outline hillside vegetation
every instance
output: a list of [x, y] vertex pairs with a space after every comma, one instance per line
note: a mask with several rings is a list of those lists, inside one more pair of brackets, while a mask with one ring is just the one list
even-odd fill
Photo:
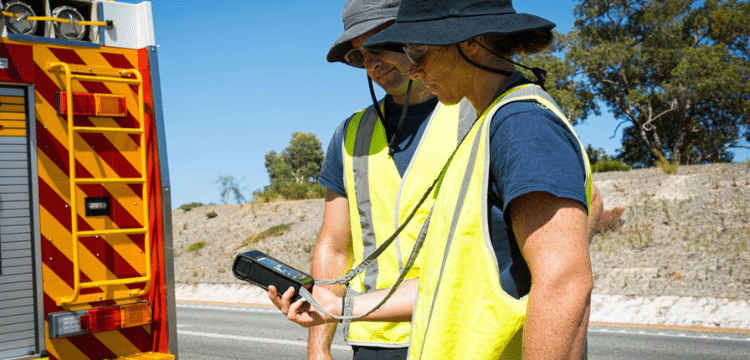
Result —
[[[656, 168], [594, 174], [594, 182], [601, 194], [608, 216], [601, 224], [608, 229], [596, 235], [591, 242], [590, 249], [595, 281], [595, 293], [646, 296], [668, 295], [683, 296], [705, 296], [735, 299], [750, 299], [750, 253], [747, 248], [750, 237], [750, 166], [746, 162], [745, 163], [680, 166], [673, 175]], [[322, 221], [323, 199], [220, 206], [211, 205], [173, 211], [173, 235], [177, 281], [181, 283], [242, 283], [233, 277], [230, 267], [236, 254], [253, 249], [264, 251], [302, 270], [309, 271], [312, 252]]]

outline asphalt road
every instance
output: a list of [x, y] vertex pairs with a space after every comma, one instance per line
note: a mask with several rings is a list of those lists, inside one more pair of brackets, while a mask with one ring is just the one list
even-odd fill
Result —
[[[278, 359], [305, 359], [307, 330], [290, 322], [274, 308], [251, 306], [241, 306], [198, 304], [180, 302], [177, 306], [178, 350], [180, 360], [248, 359], [253, 360]], [[605, 326], [591, 325], [589, 331], [589, 360], [627, 360], [640, 359], [677, 360], [705, 359], [718, 360], [750, 359], [750, 334], [695, 331], [668, 329]], [[352, 352], [341, 337], [341, 331], [337, 331], [332, 351], [335, 360], [351, 360]]]

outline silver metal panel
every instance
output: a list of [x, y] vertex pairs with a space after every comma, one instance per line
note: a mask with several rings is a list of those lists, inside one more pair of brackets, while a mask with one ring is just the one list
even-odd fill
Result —
[[17, 185], [29, 182], [27, 177], [17, 176], [17, 174], [25, 172], [27, 173], [27, 170], [23, 169], [6, 169], [8, 170], [3, 170], [4, 176], [0, 176], [0, 185]]
[[0, 169], [27, 169], [28, 165], [26, 161], [8, 161], [0, 163]]
[[[14, 275], [0, 276], [0, 287], [3, 284], [8, 284], [20, 282], [26, 282], [33, 285], [33, 274], [29, 273], [24, 273], [26, 274]], [[4, 310], [0, 307], [0, 316], [1, 318]]]
[[0, 226], [0, 235], [7, 235], [23, 233], [28, 232], [29, 225], [21, 225], [19, 226]]
[[163, 229], [163, 236], [165, 283], [165, 299], [167, 311], [168, 344], [169, 352], [177, 357], [177, 330], [174, 269], [171, 208], [171, 194], [164, 121], [157, 50], [157, 46], [149, 46], [148, 50], [151, 73], [152, 94], [154, 103], [153, 107], [155, 122], [155, 129], [157, 136], [157, 147], [160, 169], [162, 203]]
[[38, 223], [39, 219], [38, 198], [36, 138], [34, 122], [28, 119], [35, 119], [34, 109], [33, 86], [17, 87], [0, 87], [0, 95], [25, 96], [27, 126], [26, 137], [0, 137], [0, 217], [0, 359], [38, 355], [44, 352], [44, 323], [42, 303], [40, 237]]
[[[7, 276], [9, 276], [19, 274], [28, 274], [29, 272], [29, 267], [28, 265], [24, 266], [7, 266], [3, 263], [3, 273]], [[30, 300], [28, 299], [23, 299], [25, 305], [25, 303]], [[3, 304], [1, 300], [0, 303], [0, 307], [4, 305]], [[3, 294], [3, 296], [10, 296], [7, 294]]]
[[5, 251], [17, 250], [26, 249], [30, 249], [31, 247], [29, 243], [27, 242], [23, 242], [19, 241], [15, 242], [7, 241], [9, 242], [3, 242], [2, 245], [2, 249]]
[[28, 208], [26, 209], [5, 209], [4, 207], [3, 212], [4, 217], [11, 218], [17, 218], [24, 217], [28, 218], [30, 213]]
[[[27, 218], [23, 218], [8, 216], [17, 210], [8, 210], [0, 209], [0, 227], [17, 227], [30, 224], [31, 220]], [[26, 227], [20, 229], [25, 229], [25, 231], [19, 231], [19, 233], [28, 232], [29, 230], [27, 225]]]
[[24, 153], [0, 153], [0, 161], [21, 161], [25, 160], [26, 154]]
[[30, 195], [27, 193], [11, 193], [9, 194], [2, 194], [1, 198], [5, 201], [28, 201]]
[[34, 312], [34, 307], [31, 305], [27, 305], [25, 306], [10, 308], [6, 309], [0, 308], [0, 317], [4, 318], [4, 317], [21, 315], [26, 314], [33, 314]]
[[30, 273], [28, 266], [32, 264], [31, 257], [31, 250], [15, 250], [8, 252], [8, 256], [3, 263], [5, 267], [21, 267], [25, 266], [25, 269], [19, 269], [26, 271], [16, 273]]
[[20, 323], [29, 322], [33, 322], [35, 318], [32, 314], [22, 314], [24, 315], [11, 316], [4, 318], [3, 321], [0, 321], [0, 326], [4, 325]]
[[5, 210], [16, 209], [29, 209], [29, 203], [26, 201], [0, 201], [0, 208], [7, 209]]
[[33, 330], [33, 321], [31, 322], [21, 322], [8, 325], [0, 325], [0, 335], [8, 333], [26, 331]]
[[31, 237], [29, 233], [19, 233], [17, 234], [12, 234], [5, 236], [3, 236], [0, 240], [3, 243], [10, 242], [23, 241], [27, 241], [27, 242], [31, 240]]
[[[0, 292], [10, 292], [20, 290], [33, 289], [33, 284], [31, 283], [20, 282], [16, 282], [14, 283], [4, 284], [0, 285]], [[1, 324], [3, 320], [0, 320]]]
[[[27, 152], [27, 147], [25, 143], [25, 142], [21, 144], [1, 144], [0, 149], [3, 149], [0, 151], [7, 152], [21, 153], [26, 154]], [[14, 137], [6, 136], [3, 138], [12, 138]]]

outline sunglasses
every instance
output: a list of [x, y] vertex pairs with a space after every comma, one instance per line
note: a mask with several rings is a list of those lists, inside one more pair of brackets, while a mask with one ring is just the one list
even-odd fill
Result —
[[386, 50], [380, 49], [372, 49], [354, 48], [346, 53], [344, 57], [346, 63], [354, 67], [360, 68], [364, 68], [365, 60], [364, 52], [366, 52], [372, 56], [379, 56], [386, 52]]
[[408, 60], [418, 69], [420, 68], [419, 63], [428, 51], [428, 45], [410, 44], [406, 44], [403, 48], [405, 54]]

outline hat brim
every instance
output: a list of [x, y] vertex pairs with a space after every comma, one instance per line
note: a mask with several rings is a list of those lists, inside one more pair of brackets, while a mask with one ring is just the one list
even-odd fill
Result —
[[326, 58], [328, 62], [341, 62], [346, 63], [344, 57], [353, 47], [351, 44], [351, 40], [368, 32], [388, 22], [391, 22], [396, 18], [392, 17], [387, 17], [385, 18], [379, 18], [361, 22], [351, 27], [336, 39], [328, 53]]
[[543, 18], [529, 14], [511, 13], [460, 17], [454, 17], [426, 20], [402, 22], [397, 21], [388, 28], [372, 36], [364, 43], [364, 47], [384, 49], [399, 47], [404, 44], [415, 44], [444, 46], [459, 43], [483, 34], [510, 34], [528, 31], [552, 29], [555, 24]]

